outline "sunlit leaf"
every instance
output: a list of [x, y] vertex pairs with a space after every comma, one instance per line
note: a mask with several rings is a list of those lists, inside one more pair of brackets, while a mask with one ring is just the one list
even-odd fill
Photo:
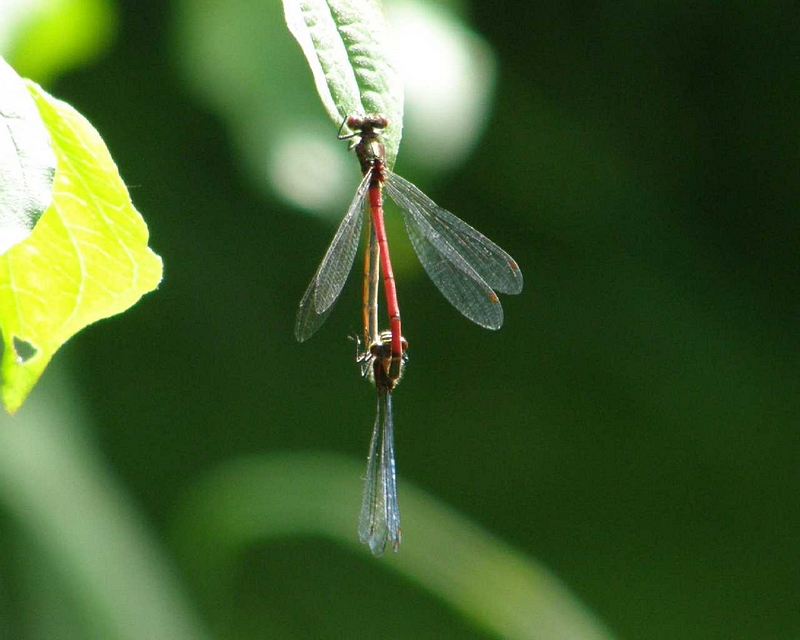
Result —
[[338, 126], [347, 115], [370, 113], [381, 113], [389, 119], [389, 125], [383, 137], [389, 165], [393, 165], [402, 133], [403, 101], [402, 81], [391, 52], [389, 30], [380, 7], [370, 0], [284, 0], [284, 8], [288, 27], [302, 48], [311, 68], [320, 97], [331, 118]]
[[30, 236], [0, 258], [0, 328], [5, 346], [2, 361], [2, 399], [7, 411], [14, 412], [21, 405], [54, 354], [67, 339], [92, 322], [124, 311], [160, 283], [162, 268], [160, 258], [147, 247], [148, 231], [143, 220], [132, 204], [126, 188], [100, 136], [87, 120], [68, 105], [50, 96], [35, 84], [29, 82], [29, 87], [51, 138], [57, 161], [52, 203]]
[[7, 58], [22, 76], [34, 78], [41, 83], [45, 83], [68, 70], [77, 68], [95, 59], [110, 46], [116, 34], [118, 22], [116, 4], [113, 0], [38, 0], [34, 2], [23, 3], [9, 16], [11, 20], [9, 41], [5, 49]]
[[0, 57], [0, 256], [31, 233], [36, 223], [50, 203], [56, 160], [50, 145], [50, 137], [24, 81], [17, 74], [4, 60]]

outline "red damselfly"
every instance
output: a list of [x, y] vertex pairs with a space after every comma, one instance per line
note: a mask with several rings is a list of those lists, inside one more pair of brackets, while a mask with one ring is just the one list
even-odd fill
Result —
[[383, 217], [382, 192], [386, 192], [402, 211], [407, 233], [424, 269], [448, 301], [470, 320], [487, 329], [499, 329], [503, 322], [503, 311], [496, 292], [516, 295], [522, 291], [523, 279], [517, 263], [503, 250], [471, 226], [437, 205], [416, 187], [387, 168], [381, 134], [389, 122], [380, 114], [361, 117], [353, 116], [342, 122], [354, 133], [338, 136], [343, 139], [358, 138], [354, 148], [361, 165], [363, 176], [352, 202], [300, 303], [295, 326], [295, 336], [301, 342], [311, 337], [325, 321], [341, 291], [354, 261], [364, 217], [369, 217], [374, 228], [379, 251], [391, 335], [388, 377], [395, 380], [399, 377], [403, 355], [400, 313]]
[[392, 331], [378, 332], [378, 292], [380, 276], [380, 247], [375, 229], [368, 217], [366, 223], [366, 247], [364, 262], [363, 297], [362, 308], [365, 352], [360, 351], [361, 342], [357, 339], [357, 361], [361, 366], [362, 377], [369, 378], [377, 390], [377, 402], [376, 415], [370, 445], [358, 529], [359, 540], [370, 547], [373, 554], [377, 556], [382, 554], [387, 542], [391, 542], [392, 550], [397, 553], [401, 540], [399, 505], [397, 494], [396, 467], [394, 448], [392, 394], [402, 375], [407, 356], [407, 341], [401, 337], [402, 351], [399, 374], [394, 378], [390, 376], [392, 361]]

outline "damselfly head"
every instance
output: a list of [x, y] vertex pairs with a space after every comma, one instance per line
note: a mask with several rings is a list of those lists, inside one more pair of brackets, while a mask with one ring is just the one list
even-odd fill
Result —
[[349, 116], [346, 121], [348, 127], [359, 136], [369, 138], [380, 135], [381, 130], [388, 126], [388, 120], [385, 116], [378, 114], [369, 114], [362, 116]]
[[387, 330], [380, 333], [378, 340], [371, 343], [367, 349], [360, 351], [360, 340], [356, 338], [359, 345], [356, 361], [360, 363], [363, 377], [367, 377], [379, 390], [392, 391], [400, 381], [404, 372], [404, 366], [408, 359], [408, 343], [405, 338], [401, 337], [402, 356], [400, 360], [399, 375], [393, 378], [389, 375], [392, 364], [392, 336], [391, 331]]

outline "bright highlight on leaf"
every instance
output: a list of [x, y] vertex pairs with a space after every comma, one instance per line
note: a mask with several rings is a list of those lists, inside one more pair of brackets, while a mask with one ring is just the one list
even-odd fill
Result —
[[0, 256], [28, 236], [50, 203], [56, 161], [50, 143], [50, 138], [32, 98], [24, 82], [4, 60], [0, 57]]
[[162, 277], [162, 260], [148, 248], [148, 229], [131, 202], [128, 192], [104, 143], [92, 125], [70, 106], [52, 97], [34, 83], [29, 82], [28, 86], [50, 135], [57, 162], [52, 202], [29, 237], [0, 257], [0, 329], [5, 347], [2, 355], [0, 396], [6, 409], [12, 413], [19, 408], [52, 357], [62, 344], [88, 324], [126, 310], [144, 294], [156, 288]]

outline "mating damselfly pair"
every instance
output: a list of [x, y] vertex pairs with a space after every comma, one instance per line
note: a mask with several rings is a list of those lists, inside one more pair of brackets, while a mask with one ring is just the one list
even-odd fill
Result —
[[[397, 552], [401, 537], [397, 492], [393, 435], [392, 394], [403, 372], [408, 344], [402, 334], [400, 310], [383, 215], [383, 193], [387, 194], [402, 212], [409, 239], [426, 272], [448, 301], [472, 322], [489, 329], [498, 330], [503, 322], [503, 311], [497, 293], [519, 294], [523, 285], [522, 274], [516, 262], [502, 249], [468, 224], [436, 204], [416, 187], [386, 167], [384, 147], [381, 136], [389, 121], [381, 115], [347, 117], [340, 128], [339, 138], [357, 140], [353, 146], [360, 163], [363, 177], [348, 210], [300, 302], [295, 325], [295, 337], [302, 342], [311, 337], [326, 320], [342, 290], [355, 259], [362, 230], [366, 223], [362, 315], [364, 343], [357, 356], [363, 374], [374, 383], [378, 394], [377, 414], [369, 452], [359, 527], [359, 537], [377, 556], [382, 553], [388, 541]], [[381, 274], [389, 325], [388, 331], [379, 331], [378, 296]], [[341, 134], [345, 124], [351, 133]]]

